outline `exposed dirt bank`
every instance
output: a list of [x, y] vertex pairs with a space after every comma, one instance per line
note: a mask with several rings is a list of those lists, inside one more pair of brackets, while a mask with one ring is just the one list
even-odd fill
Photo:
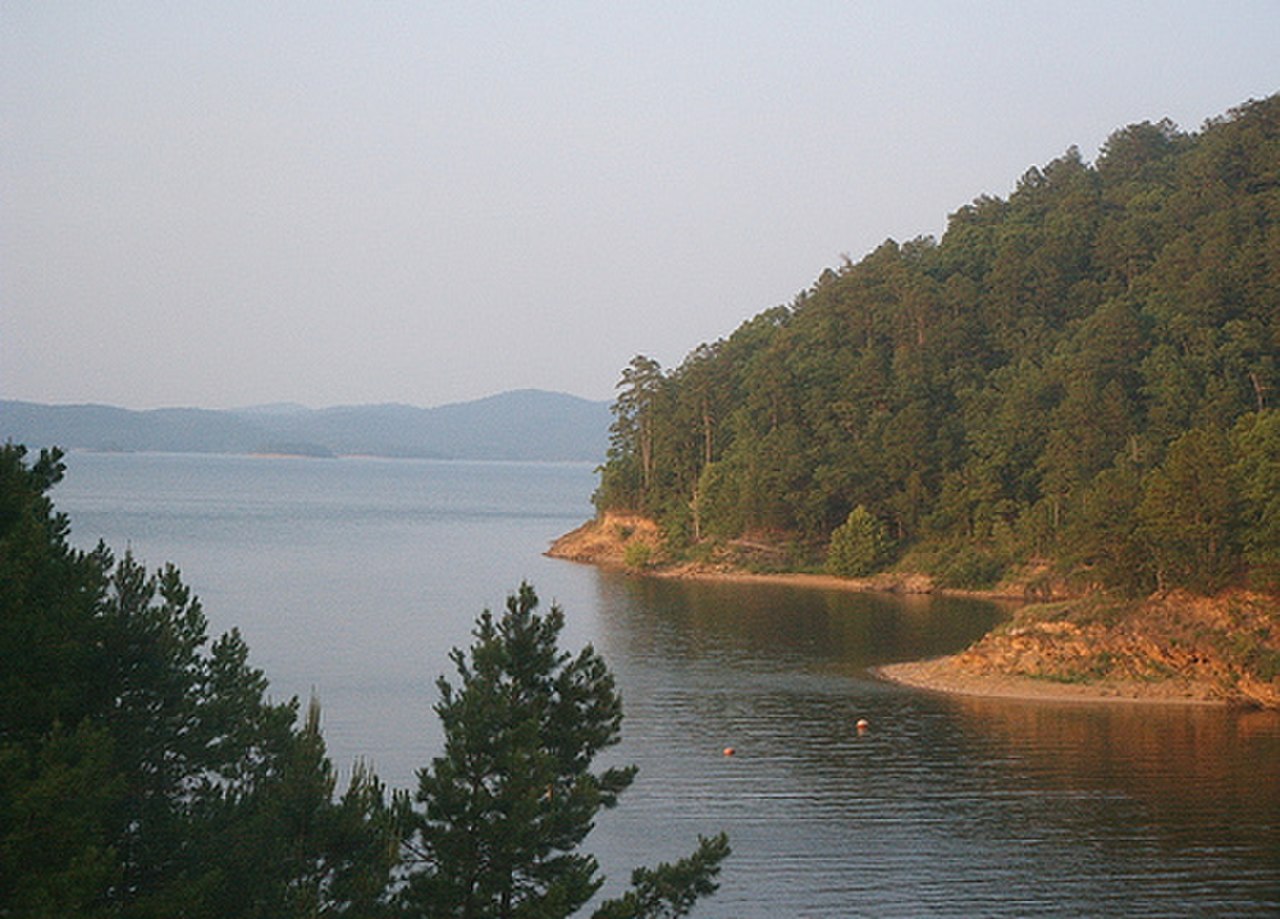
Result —
[[[602, 566], [630, 570], [650, 576], [659, 577], [784, 584], [822, 589], [927, 594], [940, 592], [931, 576], [918, 573], [884, 572], [868, 578], [846, 578], [822, 574], [787, 572], [759, 573], [743, 569], [739, 559], [754, 557], [767, 559], [778, 554], [774, 547], [742, 541], [729, 545], [724, 557], [698, 562], [674, 562], [665, 554], [661, 533], [654, 521], [638, 516], [609, 512], [584, 524], [553, 542], [546, 554], [551, 557]], [[1010, 584], [988, 591], [947, 591], [997, 600], [1025, 600], [1022, 584]]]
[[[978, 696], [1036, 699], [1241, 704], [1280, 709], [1280, 598], [1236, 590], [1211, 598], [1173, 592], [1138, 602], [1122, 602], [1096, 596], [1023, 606], [1008, 621], [961, 654], [937, 660], [891, 665], [877, 671], [884, 678], [925, 689]], [[762, 574], [745, 571], [731, 562], [672, 563], [664, 554], [661, 532], [651, 519], [607, 513], [555, 541], [547, 555], [609, 567], [627, 568], [658, 576], [791, 584], [816, 588], [929, 594], [938, 590], [928, 575], [887, 573], [863, 580], [794, 573]], [[1024, 582], [1014, 581], [991, 591], [963, 592], [991, 599], [1026, 599]], [[767, 552], [769, 547], [744, 544], [745, 550]]]
[[645, 564], [653, 563], [661, 551], [662, 541], [659, 529], [653, 521], [639, 516], [614, 513], [606, 513], [601, 517], [590, 520], [554, 541], [546, 554], [551, 557], [592, 564], [623, 567], [628, 564], [628, 552], [632, 553], [632, 565], [636, 563], [640, 553], [645, 553]]
[[1280, 709], [1280, 605], [1274, 597], [1235, 589], [1209, 598], [1174, 591], [1129, 603], [1094, 596], [1060, 603], [1029, 606], [959, 655], [941, 660], [883, 668], [885, 677], [923, 687], [964, 693], [1069, 698], [1116, 698], [1169, 701], [1212, 701]]

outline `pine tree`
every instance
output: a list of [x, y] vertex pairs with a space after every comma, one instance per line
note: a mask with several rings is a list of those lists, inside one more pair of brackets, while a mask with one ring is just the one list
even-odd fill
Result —
[[[441, 698], [436, 706], [445, 734], [445, 751], [420, 772], [408, 848], [410, 868], [403, 901], [408, 916], [507, 917], [558, 917], [570, 915], [589, 901], [603, 883], [595, 857], [578, 851], [601, 808], [612, 807], [634, 778], [635, 767], [590, 769], [596, 754], [618, 742], [622, 711], [612, 675], [590, 645], [574, 657], [557, 646], [565, 616], [555, 605], [544, 617], [536, 612], [538, 600], [532, 587], [523, 583], [500, 619], [485, 610], [474, 629], [475, 642], [466, 654], [456, 648], [451, 655], [459, 683], [456, 687], [442, 676], [438, 682]], [[648, 916], [681, 914], [669, 910], [715, 888], [712, 881], [728, 848], [722, 836], [705, 842], [695, 858], [679, 863], [686, 876], [650, 908], [606, 915]]]
[[317, 708], [301, 730], [296, 726], [297, 702], [271, 703], [264, 674], [248, 663], [248, 647], [234, 630], [210, 643], [202, 607], [171, 565], [152, 575], [127, 553], [117, 562], [104, 545], [86, 554], [68, 545], [69, 524], [45, 494], [64, 474], [60, 452], [46, 451], [28, 467], [24, 447], [0, 446], [0, 915], [43, 916], [206, 917], [375, 916], [385, 903], [398, 838], [377, 779], [359, 769], [342, 801], [333, 802], [334, 777], [319, 734]]

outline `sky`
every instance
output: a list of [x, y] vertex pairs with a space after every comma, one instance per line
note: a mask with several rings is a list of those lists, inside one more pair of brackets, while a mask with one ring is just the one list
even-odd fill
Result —
[[756, 313], [788, 302], [846, 256], [856, 262], [887, 238], [941, 237], [949, 214], [984, 193], [1006, 197], [1023, 173], [1076, 147], [1091, 162], [1111, 131], [1166, 116], [1187, 131], [1245, 101], [1280, 92], [1280, 2], [807, 2], [323, 2], [97, 2], [0, 0], [0, 397], [42, 402], [222, 408], [269, 403], [441, 405], [529, 387], [610, 400], [622, 368], [638, 353], [675, 368], [698, 344], [723, 338]]

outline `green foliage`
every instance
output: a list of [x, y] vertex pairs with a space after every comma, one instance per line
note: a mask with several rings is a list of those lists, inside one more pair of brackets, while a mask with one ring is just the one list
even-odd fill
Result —
[[605, 903], [594, 914], [594, 919], [676, 919], [689, 914], [699, 898], [713, 894], [718, 886], [715, 881], [720, 869], [720, 864], [730, 851], [727, 836], [721, 834], [710, 838], [700, 837], [698, 849], [691, 855], [674, 863], [660, 863], [655, 869], [637, 868], [631, 876], [632, 889], [619, 898]]
[[637, 355], [623, 372], [617, 387], [619, 394], [613, 406], [615, 419], [610, 430], [609, 460], [597, 499], [603, 506], [645, 510], [654, 485], [655, 464], [656, 418], [665, 383], [659, 363], [642, 355]]
[[862, 577], [872, 574], [883, 566], [887, 556], [887, 541], [883, 525], [863, 505], [859, 505], [849, 513], [845, 522], [832, 533], [826, 563], [828, 572], [844, 577]]
[[[21, 916], [245, 916], [374, 915], [385, 894], [395, 856], [394, 834], [377, 780], [360, 773], [340, 805], [332, 801], [333, 780], [315, 715], [300, 730], [295, 724], [298, 703], [275, 704], [266, 699], [267, 679], [248, 664], [248, 649], [235, 631], [209, 643], [204, 612], [172, 566], [150, 574], [128, 554], [117, 562], [104, 546], [85, 554], [67, 545], [68, 524], [45, 495], [63, 474], [59, 453], [46, 451], [28, 467], [22, 447], [4, 446], [0, 456], [0, 911]], [[355, 876], [373, 879], [360, 893]]]
[[[590, 647], [573, 657], [556, 647], [564, 616], [558, 609], [539, 617], [535, 592], [523, 585], [503, 618], [480, 617], [470, 655], [452, 654], [462, 685], [439, 681], [446, 750], [420, 777], [417, 812], [404, 795], [388, 805], [384, 786], [359, 764], [344, 795], [335, 800], [335, 776], [320, 735], [318, 702], [297, 725], [298, 702], [269, 702], [266, 677], [248, 663], [248, 648], [235, 630], [210, 641], [202, 608], [171, 565], [153, 574], [127, 554], [117, 563], [105, 546], [86, 554], [67, 546], [68, 525], [45, 495], [64, 471], [56, 450], [27, 465], [22, 447], [4, 446], [0, 457], [0, 914], [39, 917], [273, 917], [433, 915], [567, 916], [591, 899], [601, 884], [594, 858], [577, 851], [601, 807], [612, 807], [633, 778], [634, 768], [590, 769], [595, 754], [617, 743], [622, 710], [611, 673]], [[728, 844], [719, 836], [679, 863], [639, 872], [620, 915], [683, 915], [697, 898], [710, 893]], [[393, 882], [406, 839], [407, 867]]]
[[1005, 566], [990, 548], [970, 543], [959, 543], [943, 554], [936, 562], [932, 573], [937, 577], [940, 584], [945, 587], [974, 590], [994, 586], [1004, 574]]
[[1235, 461], [1233, 472], [1240, 501], [1241, 517], [1240, 537], [1244, 553], [1250, 565], [1251, 576], [1258, 587], [1280, 592], [1280, 410], [1268, 409], [1243, 417], [1237, 425], [1233, 436]]
[[[341, 798], [320, 732], [319, 705], [314, 699], [300, 725], [297, 700], [273, 704], [264, 674], [250, 665], [247, 645], [235, 630], [210, 641], [202, 608], [172, 565], [151, 574], [127, 553], [118, 563], [104, 546], [85, 554], [67, 545], [68, 524], [45, 495], [64, 472], [58, 451], [46, 452], [28, 465], [24, 448], [7, 445], [0, 455], [0, 916], [249, 919], [328, 916], [567, 916], [593, 897], [601, 883], [594, 858], [577, 851], [601, 808], [612, 807], [636, 774], [634, 768], [590, 769], [595, 755], [617, 742], [622, 709], [612, 676], [591, 647], [572, 657], [556, 646], [564, 614], [536, 615], [537, 596], [524, 584], [501, 619], [481, 616], [470, 655], [453, 652], [461, 686], [439, 681], [446, 752], [420, 773], [417, 811], [404, 793], [388, 804], [385, 786], [360, 763]], [[625, 900], [603, 904], [609, 915], [677, 916], [709, 892], [729, 846], [718, 836], [678, 863], [638, 872]]]
[[624, 551], [624, 564], [629, 568], [637, 570], [647, 568], [651, 562], [652, 554], [652, 548], [648, 543], [640, 542], [632, 542], [627, 545]]
[[1173, 442], [1164, 463], [1150, 472], [1144, 480], [1143, 498], [1138, 507], [1139, 532], [1154, 558], [1159, 586], [1184, 586], [1212, 592], [1232, 576], [1238, 557], [1235, 541], [1237, 500], [1231, 476], [1229, 448], [1226, 437], [1215, 429], [1192, 429]]
[[107, 831], [111, 811], [123, 795], [122, 781], [111, 765], [112, 742], [107, 731], [84, 723], [72, 733], [55, 724], [41, 744], [33, 748], [13, 743], [0, 743], [0, 809], [6, 829], [0, 831], [0, 901], [17, 915], [56, 917], [70, 915], [106, 915], [98, 906], [103, 892], [115, 885], [120, 873], [119, 862]]
[[[827, 270], [791, 303], [762, 313], [667, 373], [640, 358], [625, 372], [613, 450], [602, 472], [598, 505], [650, 512], [683, 540], [732, 539], [763, 532], [818, 542], [843, 524], [849, 508], [864, 506], [903, 548], [948, 546], [957, 541], [995, 547], [999, 557], [1048, 559], [1088, 580], [1136, 593], [1162, 582], [1210, 589], [1247, 573], [1256, 585], [1276, 584], [1274, 489], [1267, 478], [1269, 433], [1237, 434], [1212, 461], [1230, 470], [1239, 506], [1215, 523], [1214, 550], [1180, 545], [1178, 520], [1187, 519], [1170, 489], [1183, 460], [1163, 465], [1175, 442], [1192, 430], [1230, 429], [1246, 414], [1266, 415], [1280, 388], [1274, 307], [1280, 286], [1280, 190], [1274, 171], [1280, 156], [1280, 95], [1243, 105], [1191, 135], [1166, 122], [1136, 124], [1113, 133], [1093, 166], [1073, 148], [1049, 164], [1028, 170], [1006, 200], [984, 195], [951, 215], [942, 240], [888, 241], [860, 261]], [[1191, 575], [1192, 556], [1210, 563], [1210, 571]], [[1148, 515], [1132, 527], [1145, 500]]]
[[[453, 650], [451, 657], [457, 672], [457, 687], [442, 677], [438, 682], [441, 697], [435, 708], [445, 732], [445, 752], [420, 772], [408, 843], [409, 869], [401, 902], [409, 916], [560, 917], [573, 913], [594, 895], [602, 883], [594, 857], [578, 851], [601, 808], [612, 807], [634, 778], [635, 767], [591, 768], [595, 755], [617, 743], [622, 713], [612, 674], [589, 645], [575, 657], [557, 647], [565, 616], [557, 606], [540, 616], [535, 591], [526, 583], [508, 599], [506, 613], [496, 620], [487, 610], [479, 617], [470, 651]], [[635, 916], [681, 915], [697, 898], [716, 889], [712, 881], [729, 847], [718, 837], [678, 864], [637, 873], [636, 889], [622, 905], [606, 902], [600, 915]], [[679, 912], [657, 911], [666, 902]]]
[[1143, 495], [1141, 472], [1134, 463], [1122, 457], [1112, 468], [1102, 471], [1081, 489], [1076, 499], [1064, 542], [1063, 557], [1068, 567], [1083, 574], [1086, 578], [1127, 595], [1146, 595], [1155, 587], [1155, 574], [1149, 549], [1139, 536], [1138, 507]]

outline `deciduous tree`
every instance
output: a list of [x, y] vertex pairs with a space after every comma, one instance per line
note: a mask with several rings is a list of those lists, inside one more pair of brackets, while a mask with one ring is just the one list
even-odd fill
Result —
[[887, 541], [883, 524], [862, 505], [858, 505], [849, 514], [845, 522], [833, 532], [827, 556], [827, 568], [834, 574], [847, 577], [863, 577], [877, 571], [887, 559]]

